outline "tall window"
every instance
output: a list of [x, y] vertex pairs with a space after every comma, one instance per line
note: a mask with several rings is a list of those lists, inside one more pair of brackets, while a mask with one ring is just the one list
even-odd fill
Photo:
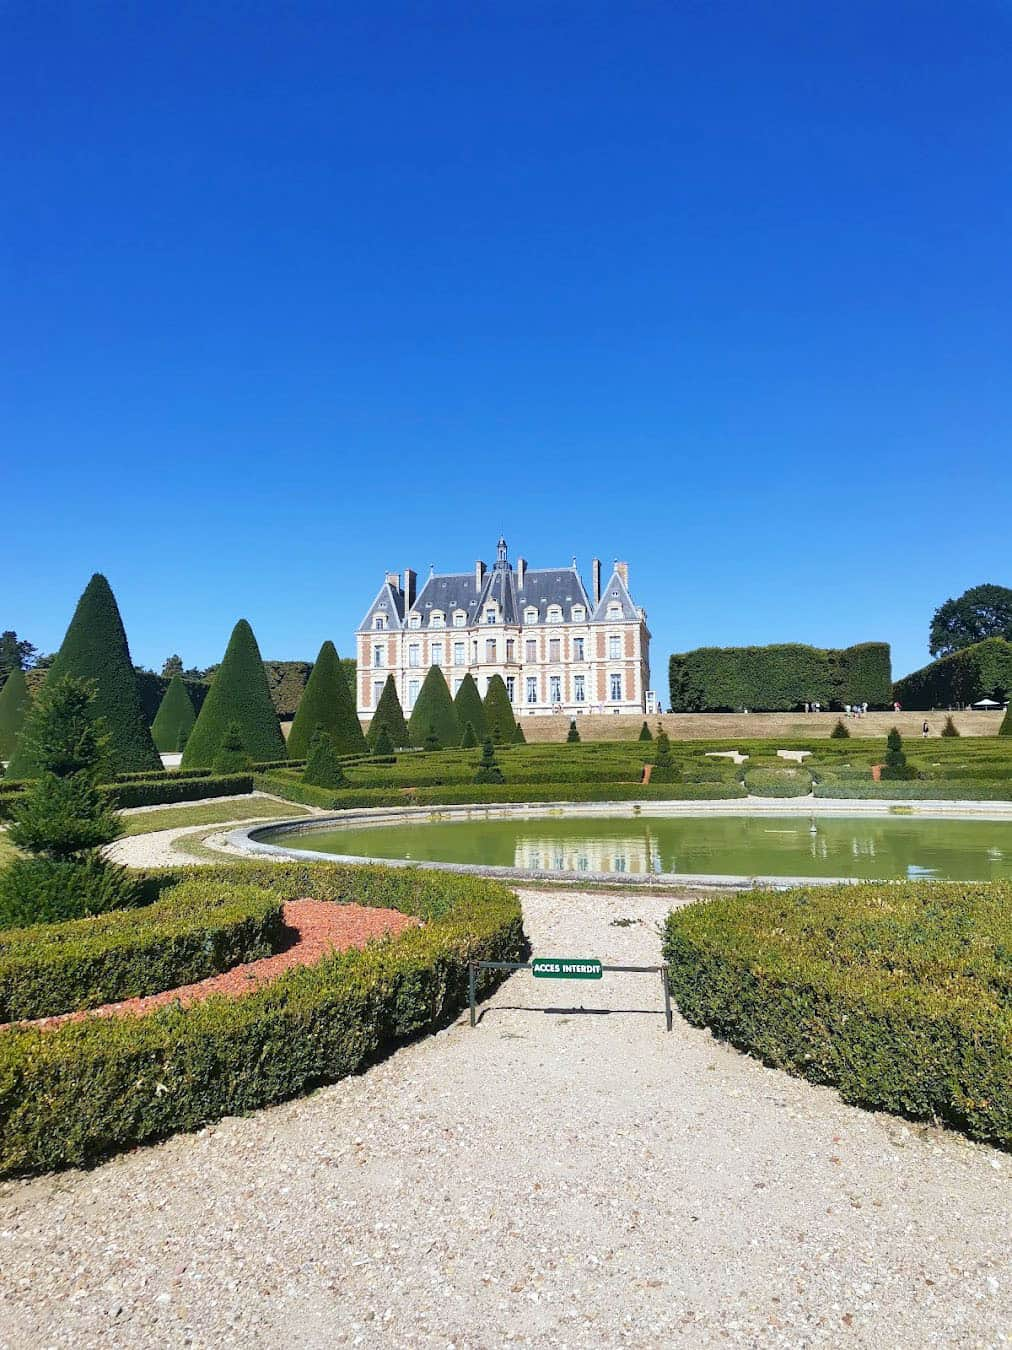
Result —
[[537, 700], [537, 677], [528, 677], [526, 680], [526, 702], [533, 705]]
[[553, 705], [561, 702], [561, 676], [554, 675], [549, 677], [549, 700]]
[[378, 644], [373, 647], [373, 666], [378, 668], [384, 666], [383, 654], [384, 650], [382, 645]]
[[528, 664], [536, 662], [537, 656], [537, 643], [536, 639], [528, 639], [525, 644], [526, 654], [525, 658]]
[[485, 611], [485, 624], [492, 624], [496, 623], [496, 611], [494, 608], [490, 608]]
[[608, 642], [608, 654], [610, 659], [619, 659], [621, 656], [621, 635], [610, 635]]
[[420, 645], [417, 643], [410, 643], [408, 650], [408, 666], [418, 668], [420, 664]]
[[584, 661], [584, 638], [578, 637], [573, 639], [573, 657], [574, 661]]
[[575, 675], [573, 684], [574, 692], [574, 701], [581, 703], [585, 701], [585, 676], [581, 675]]
[[374, 681], [372, 688], [373, 697], [372, 704], [374, 708], [378, 705], [384, 686], [384, 681]]
[[508, 698], [511, 704], [515, 701], [515, 688], [516, 682], [514, 676], [507, 676], [505, 680]]
[[458, 693], [461, 686], [463, 682], [462, 678], [457, 677], [453, 681], [453, 691], [454, 697]]
[[506, 640], [506, 660], [512, 662], [515, 658], [515, 643], [514, 639], [510, 638]]
[[433, 642], [431, 645], [431, 664], [437, 666], [442, 666], [443, 662], [443, 646], [442, 642]]
[[374, 629], [379, 630], [384, 630], [386, 627], [386, 616], [378, 614], [374, 616]]
[[496, 662], [496, 639], [486, 639], [486, 651], [485, 658], [487, 662]]
[[419, 694], [420, 682], [417, 678], [408, 680], [407, 687], [407, 706], [412, 709], [416, 702]]
[[558, 638], [551, 638], [549, 644], [549, 660], [554, 663], [558, 663], [561, 658], [561, 640]]
[[453, 662], [454, 666], [463, 666], [465, 663], [465, 643], [462, 641], [456, 641], [453, 645]]
[[622, 697], [621, 680], [621, 674], [615, 673], [610, 675], [610, 699], [613, 701], [620, 701]]

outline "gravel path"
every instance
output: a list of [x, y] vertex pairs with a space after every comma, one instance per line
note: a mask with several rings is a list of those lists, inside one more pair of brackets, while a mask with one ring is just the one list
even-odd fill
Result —
[[[835, 1095], [760, 1066], [680, 1022], [666, 1035], [654, 976], [608, 976], [596, 985], [533, 980], [520, 973], [491, 1000], [476, 1031], [465, 1022], [402, 1050], [367, 1073], [286, 1105], [134, 1152], [94, 1170], [0, 1185], [0, 1344], [9, 1347], [247, 1345], [419, 1347], [739, 1345], [910, 1347], [1003, 1345], [1012, 1321], [1008, 1275], [1011, 1159], [957, 1136], [846, 1107]], [[671, 902], [639, 892], [620, 896], [524, 890], [525, 914], [535, 951], [647, 963], [657, 959], [656, 925]], [[575, 1001], [614, 1011], [599, 1016], [534, 1011]]]

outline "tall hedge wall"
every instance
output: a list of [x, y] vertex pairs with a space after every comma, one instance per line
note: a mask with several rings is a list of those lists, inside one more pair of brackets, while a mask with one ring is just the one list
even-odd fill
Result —
[[1012, 693], [1012, 643], [997, 637], [984, 640], [933, 662], [896, 682], [895, 697], [907, 709], [926, 709], [973, 703], [984, 697], [1002, 699]]
[[819, 701], [824, 707], [865, 702], [873, 707], [888, 705], [892, 698], [890, 649], [887, 643], [865, 643], [842, 649], [821, 649], [801, 644], [785, 644], [756, 647], [702, 648], [671, 656], [669, 666], [670, 707], [675, 712], [754, 710], [759, 711], [790, 711], [807, 702]]

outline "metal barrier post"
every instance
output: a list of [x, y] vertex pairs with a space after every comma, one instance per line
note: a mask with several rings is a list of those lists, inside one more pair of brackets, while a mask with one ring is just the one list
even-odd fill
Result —
[[476, 978], [475, 963], [472, 959], [469, 963], [468, 981], [469, 989], [470, 1023], [471, 1028], [476, 1027]]

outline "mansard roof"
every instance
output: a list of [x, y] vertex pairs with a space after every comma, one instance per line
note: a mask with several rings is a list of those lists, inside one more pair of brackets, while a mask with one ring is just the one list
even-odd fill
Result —
[[600, 602], [594, 610], [591, 622], [604, 622], [607, 618], [609, 604], [621, 603], [622, 608], [622, 619], [634, 620], [640, 618], [640, 612], [631, 600], [627, 586], [616, 568], [607, 584], [603, 589]]
[[566, 569], [528, 569], [525, 574], [524, 585], [518, 596], [519, 615], [522, 617], [525, 608], [532, 607], [537, 608], [539, 624], [546, 622], [548, 608], [553, 605], [561, 606], [565, 620], [570, 618], [572, 605], [583, 605], [589, 617], [591, 607], [588, 596], [578, 572], [574, 566]]

